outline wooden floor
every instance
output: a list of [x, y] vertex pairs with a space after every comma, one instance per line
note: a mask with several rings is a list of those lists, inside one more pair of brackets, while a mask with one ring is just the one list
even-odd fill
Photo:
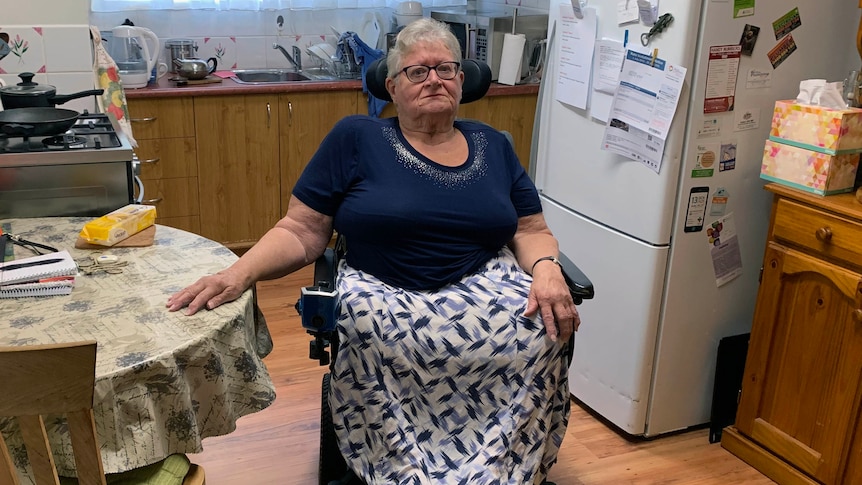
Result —
[[[310, 285], [311, 270], [307, 268], [287, 277], [258, 285], [259, 301], [275, 343], [275, 350], [264, 360], [277, 388], [277, 399], [269, 409], [240, 419], [236, 431], [227, 436], [207, 438], [204, 442], [205, 452], [189, 457], [205, 468], [208, 485], [317, 485], [320, 380], [326, 369], [308, 358], [308, 335], [302, 330], [294, 305], [301, 286]], [[708, 443], [708, 429], [702, 429], [651, 440], [628, 440], [601, 422], [580, 406], [575, 405], [566, 437], [557, 462], [548, 478], [559, 485], [682, 484], [688, 485], [767, 484], [774, 483], [718, 445]]]

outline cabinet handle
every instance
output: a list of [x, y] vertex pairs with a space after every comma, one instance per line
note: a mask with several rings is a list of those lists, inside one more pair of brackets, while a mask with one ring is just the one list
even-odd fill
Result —
[[857, 323], [862, 323], [862, 309], [857, 309], [853, 311], [852, 316], [853, 320]]
[[159, 197], [154, 199], [149, 199], [141, 202], [142, 204], [149, 205], [155, 205], [163, 201], [163, 197]]
[[141, 163], [151, 164], [155, 164], [159, 162], [160, 160], [160, 158], [154, 158], [152, 159], [142, 160]]
[[270, 128], [271, 126], [271, 107], [270, 103], [268, 103], [266, 104], [267, 116], [267, 128]]
[[832, 231], [830, 227], [827, 226], [817, 229], [815, 235], [818, 240], [822, 242], [830, 242], [832, 235]]
[[157, 117], [146, 117], [144, 118], [131, 118], [130, 121], [133, 122], [153, 122], [157, 120]]
[[292, 102], [288, 101], [288, 114], [289, 126], [292, 126], [292, 114], [293, 116], [292, 107]]

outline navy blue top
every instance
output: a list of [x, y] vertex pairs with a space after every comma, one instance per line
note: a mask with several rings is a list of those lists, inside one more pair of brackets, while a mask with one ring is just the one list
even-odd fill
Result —
[[432, 290], [458, 280], [482, 266], [513, 238], [520, 217], [542, 212], [538, 194], [505, 136], [489, 126], [476, 122], [456, 121], [454, 126], [465, 135], [469, 149], [468, 159], [459, 167], [448, 167], [435, 163], [412, 148], [405, 139], [395, 118], [381, 119], [357, 115], [342, 119], [325, 138], [293, 189], [294, 196], [316, 211], [334, 217], [334, 228], [348, 240], [347, 262], [353, 267], [370, 273], [387, 284], [413, 290]]

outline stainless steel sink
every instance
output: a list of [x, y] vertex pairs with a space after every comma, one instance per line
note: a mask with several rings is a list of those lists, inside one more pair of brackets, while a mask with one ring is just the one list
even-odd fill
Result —
[[298, 72], [290, 69], [275, 69], [253, 69], [233, 70], [235, 80], [240, 83], [247, 84], [267, 84], [288, 83], [318, 81], [331, 81], [339, 79], [322, 69], [315, 68]]

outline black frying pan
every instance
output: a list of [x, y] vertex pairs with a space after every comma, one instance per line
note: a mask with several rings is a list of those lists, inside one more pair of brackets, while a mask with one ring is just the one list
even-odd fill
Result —
[[0, 112], [0, 132], [12, 136], [47, 136], [63, 134], [73, 126], [78, 118], [79, 113], [75, 111], [66, 109], [46, 107], [31, 107], [25, 108], [8, 109]]

